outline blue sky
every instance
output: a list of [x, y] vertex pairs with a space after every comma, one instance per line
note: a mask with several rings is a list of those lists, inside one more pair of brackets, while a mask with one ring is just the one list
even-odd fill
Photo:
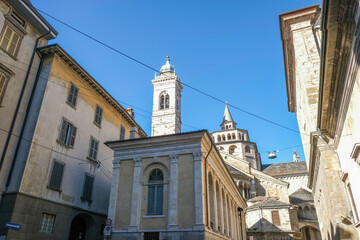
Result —
[[[250, 112], [293, 129], [298, 130], [295, 114], [288, 112], [282, 47], [278, 14], [321, 3], [315, 0], [237, 1], [176, 1], [154, 0], [150, 1], [124, 0], [105, 0], [101, 1], [89, 0], [63, 1], [31, 0], [34, 6], [133, 57], [159, 70], [165, 62], [166, 54], [170, 55], [171, 60], [181, 81]], [[137, 121], [150, 135], [152, 103], [152, 81], [154, 72], [104, 47], [45, 16], [60, 34], [50, 43], [58, 43], [75, 59], [126, 108], [130, 103], [134, 108]], [[231, 113], [239, 128], [248, 130], [252, 141], [256, 142], [264, 163], [292, 161], [292, 148], [295, 148], [303, 161], [304, 157], [299, 134], [278, 127], [250, 116], [230, 107]], [[211, 132], [219, 130], [225, 106], [184, 86], [182, 97], [182, 113], [183, 131], [192, 131], [198, 129], [207, 129]], [[268, 160], [266, 150], [278, 149], [289, 148], [278, 152], [278, 159]]]

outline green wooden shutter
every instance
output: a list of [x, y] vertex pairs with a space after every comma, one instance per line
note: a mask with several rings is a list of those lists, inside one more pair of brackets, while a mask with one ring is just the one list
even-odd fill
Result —
[[68, 125], [67, 121], [64, 119], [63, 118], [62, 125], [59, 136], [59, 140], [61, 143], [65, 143], [66, 133]]
[[75, 126], [72, 126], [71, 136], [69, 146], [74, 147], [75, 140], [77, 129]]

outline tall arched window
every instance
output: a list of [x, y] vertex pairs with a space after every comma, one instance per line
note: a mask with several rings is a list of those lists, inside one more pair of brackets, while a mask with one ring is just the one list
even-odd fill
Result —
[[154, 169], [151, 173], [149, 177], [148, 186], [148, 198], [147, 215], [162, 215], [163, 213], [163, 172], [159, 169]]
[[162, 92], [164, 93], [161, 93], [160, 98], [160, 104], [159, 102], [160, 106], [160, 110], [164, 109], [168, 109], [169, 107], [169, 96], [166, 92]]
[[250, 147], [249, 146], [245, 146], [245, 151], [246, 153], [250, 153]]

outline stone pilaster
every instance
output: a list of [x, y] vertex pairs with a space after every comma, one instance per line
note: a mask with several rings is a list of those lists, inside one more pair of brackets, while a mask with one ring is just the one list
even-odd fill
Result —
[[195, 206], [195, 229], [204, 230], [204, 221], [203, 204], [202, 177], [202, 152], [195, 152], [194, 154], [193, 152], [194, 162], [194, 176]]
[[178, 196], [177, 192], [178, 184], [177, 186], [178, 174], [178, 155], [170, 155], [170, 172], [169, 193], [169, 197], [168, 218], [168, 229], [176, 229], [178, 228], [177, 221], [177, 208], [178, 204], [177, 202]]
[[131, 206], [130, 225], [128, 230], [131, 231], [137, 231], [139, 226], [140, 217], [140, 213], [141, 183], [140, 185], [141, 179], [141, 175], [140, 177], [141, 171], [141, 160], [143, 160], [139, 157], [135, 158], [134, 159], [134, 165], [133, 180], [132, 197]]
[[112, 175], [111, 188], [109, 204], [108, 217], [109, 218], [114, 222], [115, 218], [116, 202], [118, 190], [119, 173], [120, 169], [120, 161], [118, 160], [114, 160], [113, 163], [113, 171]]

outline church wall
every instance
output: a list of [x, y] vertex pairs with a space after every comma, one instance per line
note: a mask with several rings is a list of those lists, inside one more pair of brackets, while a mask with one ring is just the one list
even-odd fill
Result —
[[117, 229], [124, 230], [128, 228], [130, 223], [130, 215], [132, 196], [131, 191], [132, 193], [132, 181], [129, 180], [133, 178], [133, 172], [134, 164], [133, 160], [123, 160], [119, 169], [119, 179], [118, 181], [122, 184], [118, 184], [118, 189], [117, 200], [116, 200], [119, 204], [116, 205], [114, 224], [114, 228]]
[[194, 178], [194, 160], [192, 154], [185, 154], [179, 156], [178, 165], [179, 163], [178, 182], [178, 213], [179, 211], [178, 222], [179, 228], [190, 228], [194, 226], [195, 222], [195, 205]]
[[269, 181], [257, 178], [256, 177], [255, 184], [256, 194], [257, 196], [261, 196], [278, 197], [278, 200], [287, 203], [289, 203], [289, 200], [287, 188], [286, 186], [281, 186], [277, 184], [273, 183], [272, 183]]
[[289, 184], [288, 191], [289, 196], [290, 195], [294, 192], [300, 188], [306, 189], [307, 190], [311, 192], [307, 185], [308, 183], [308, 175], [301, 175], [299, 176], [295, 176], [277, 177], [277, 179], [290, 183]]

